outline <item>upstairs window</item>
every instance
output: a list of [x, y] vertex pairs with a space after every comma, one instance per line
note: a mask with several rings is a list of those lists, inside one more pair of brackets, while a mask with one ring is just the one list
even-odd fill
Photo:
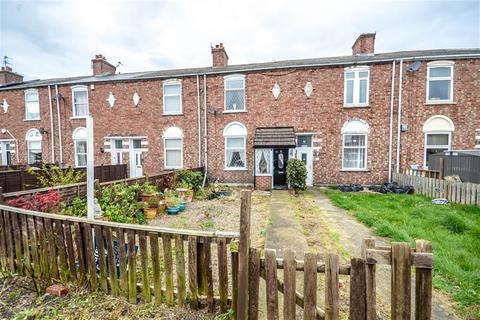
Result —
[[87, 132], [85, 128], [81, 127], [78, 127], [80, 128], [75, 129], [73, 135], [74, 146], [75, 164], [76, 167], [86, 167], [87, 165]]
[[342, 133], [343, 137], [342, 141], [342, 170], [349, 170], [353, 171], [358, 170], [367, 170], [367, 148], [369, 129], [368, 124], [361, 120], [351, 120], [353, 121], [346, 122], [342, 128]]
[[247, 131], [244, 125], [238, 122], [234, 122], [227, 125], [224, 130], [225, 146], [225, 169], [230, 170], [242, 170], [246, 169], [246, 141]]
[[38, 90], [32, 89], [25, 91], [25, 119], [28, 120], [40, 120], [39, 98]]
[[245, 76], [241, 75], [235, 75], [233, 76], [229, 76], [225, 77], [225, 83], [224, 81], [225, 91], [225, 97], [224, 99], [225, 103], [224, 110], [227, 112], [234, 112], [245, 111]]
[[88, 95], [88, 90], [86, 86], [77, 86], [72, 88], [72, 96], [73, 112], [73, 116], [76, 117], [84, 117], [88, 115], [89, 114]]
[[356, 68], [349, 68], [345, 70], [344, 79], [345, 77], [344, 86], [344, 106], [367, 106], [369, 101], [369, 67], [358, 67]]
[[26, 135], [28, 160], [28, 164], [35, 164], [42, 161], [42, 136], [38, 129], [29, 129]]
[[428, 64], [427, 73], [427, 102], [435, 103], [440, 102], [453, 102], [453, 62], [444, 61], [446, 62], [432, 62]]
[[170, 80], [163, 83], [163, 114], [182, 114], [182, 89], [181, 82], [177, 80]]

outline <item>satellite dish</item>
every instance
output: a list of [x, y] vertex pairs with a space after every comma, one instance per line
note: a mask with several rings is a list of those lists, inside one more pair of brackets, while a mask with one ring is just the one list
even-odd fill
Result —
[[420, 61], [416, 61], [412, 63], [408, 66], [408, 71], [411, 72], [413, 72], [417, 71], [420, 67], [421, 66], [421, 62]]

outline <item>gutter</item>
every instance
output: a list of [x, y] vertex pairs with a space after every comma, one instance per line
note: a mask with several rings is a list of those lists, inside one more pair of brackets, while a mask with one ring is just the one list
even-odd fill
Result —
[[204, 131], [205, 129], [204, 136], [204, 174], [203, 187], [204, 185], [205, 187], [208, 174], [208, 140], [207, 135], [208, 137], [207, 116], [208, 111], [207, 108], [207, 91], [206, 74], [203, 75], [204, 89], [204, 119]]
[[199, 75], [197, 75], [196, 78], [197, 101], [197, 111], [198, 139], [198, 165], [200, 168], [202, 163], [202, 159], [201, 150], [202, 150], [201, 145], [201, 119], [200, 100], [200, 90], [199, 79]]
[[396, 173], [400, 173], [400, 154], [401, 134], [401, 130], [402, 108], [402, 96], [403, 68], [403, 59], [401, 59], [400, 62], [399, 86], [398, 101], [398, 109], [397, 140], [397, 150], [396, 169]]
[[51, 155], [52, 163], [55, 163], [55, 140], [54, 127], [53, 108], [52, 104], [51, 87], [52, 86], [48, 85], [49, 109], [50, 115], [50, 123], [51, 143]]
[[395, 75], [396, 63], [395, 59], [392, 63], [391, 91], [390, 104], [390, 113], [389, 134], [389, 141], [388, 162], [388, 181], [391, 182], [392, 180], [392, 168], [393, 134], [393, 127], [394, 107], [395, 85]]
[[62, 139], [61, 120], [60, 110], [59, 101], [59, 97], [58, 84], [55, 85], [56, 104], [57, 112], [58, 126], [59, 146], [59, 161], [62, 166], [63, 164], [63, 146]]

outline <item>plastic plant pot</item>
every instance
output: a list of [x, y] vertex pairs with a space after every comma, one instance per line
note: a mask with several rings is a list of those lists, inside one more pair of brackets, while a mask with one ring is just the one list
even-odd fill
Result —
[[170, 215], [174, 215], [179, 213], [180, 209], [179, 205], [178, 207], [171, 207], [167, 208], [167, 213]]
[[186, 202], [183, 202], [179, 205], [180, 211], [184, 211], [186, 207]]

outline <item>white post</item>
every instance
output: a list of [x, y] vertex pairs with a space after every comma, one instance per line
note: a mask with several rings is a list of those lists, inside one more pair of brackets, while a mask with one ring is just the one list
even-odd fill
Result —
[[95, 189], [94, 182], [94, 141], [93, 122], [93, 118], [90, 114], [86, 118], [87, 142], [87, 215], [88, 219], [94, 219], [94, 195]]

